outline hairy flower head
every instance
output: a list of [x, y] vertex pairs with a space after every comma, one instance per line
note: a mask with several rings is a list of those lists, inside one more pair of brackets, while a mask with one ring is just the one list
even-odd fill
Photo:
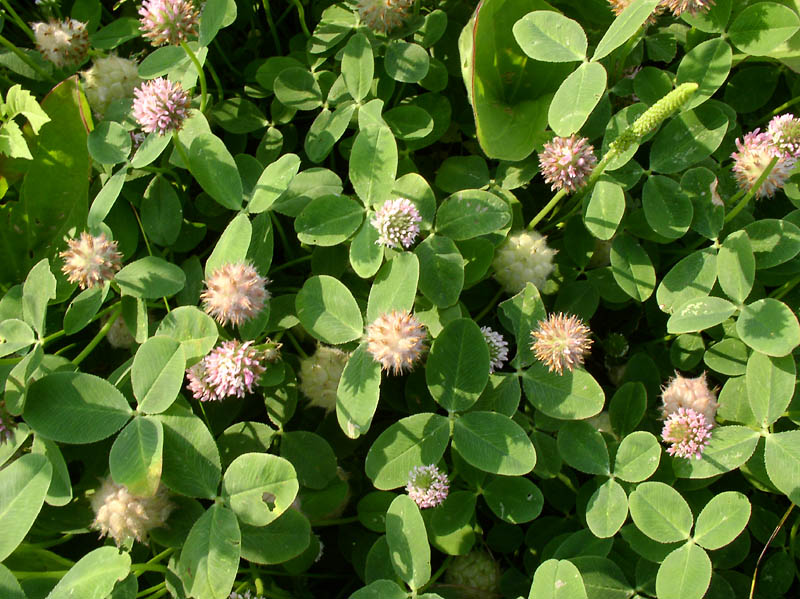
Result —
[[762, 133], [757, 129], [736, 140], [736, 145], [739, 151], [731, 154], [733, 161], [733, 173], [741, 189], [749, 191], [755, 184], [771, 161], [776, 158], [777, 162], [760, 186], [756, 192], [756, 198], [772, 197], [776, 191], [782, 187], [791, 174], [796, 162], [794, 157], [783, 154], [773, 142], [772, 137], [767, 131]]
[[403, 25], [409, 17], [409, 9], [413, 4], [413, 0], [358, 0], [358, 11], [360, 20], [372, 30], [383, 33], [387, 33]]
[[697, 14], [707, 12], [714, 4], [714, 0], [662, 0], [659, 5], [671, 11], [673, 15], [677, 17], [682, 15], [685, 12], [689, 12], [692, 16], [696, 16]]
[[268, 279], [259, 275], [254, 266], [248, 263], [239, 262], [235, 263], [227, 263], [213, 271], [205, 282], [206, 289], [201, 293], [204, 310], [224, 326], [229, 322], [236, 325], [253, 319], [261, 312], [270, 296], [266, 288]]
[[145, 497], [133, 495], [126, 486], [117, 484], [108, 476], [90, 500], [95, 516], [91, 528], [98, 530], [102, 536], [109, 535], [119, 547], [131, 539], [146, 543], [149, 531], [164, 525], [174, 506], [168, 501], [168, 491], [161, 485], [153, 496]]
[[523, 231], [509, 236], [496, 250], [493, 262], [494, 276], [500, 284], [508, 293], [515, 294], [522, 290], [529, 281], [541, 291], [554, 268], [553, 261], [556, 252], [547, 245], [545, 237], [535, 231]]
[[370, 222], [380, 234], [376, 243], [393, 248], [409, 248], [414, 242], [419, 232], [419, 224], [422, 219], [415, 205], [406, 198], [387, 200], [378, 210]]
[[216, 347], [199, 362], [186, 371], [188, 383], [187, 387], [195, 399], [202, 401], [220, 401], [230, 397], [244, 397], [246, 392], [252, 393], [255, 385], [267, 368], [263, 364], [276, 358], [279, 346], [269, 349], [259, 349], [252, 347], [253, 341], [242, 343], [238, 339], [224, 342]]
[[299, 389], [310, 401], [309, 405], [322, 408], [327, 412], [335, 411], [338, 386], [341, 376], [350, 354], [333, 347], [319, 345], [314, 355], [301, 360], [299, 376]]
[[425, 348], [426, 331], [423, 325], [410, 312], [394, 310], [382, 315], [373, 321], [366, 329], [366, 335], [367, 349], [375, 361], [381, 364], [383, 370], [390, 371], [397, 375], [410, 370], [420, 358]]
[[441, 471], [434, 465], [428, 465], [426, 466], [416, 466], [409, 473], [408, 478], [408, 482], [405, 489], [411, 499], [422, 509], [439, 506], [445, 500], [449, 492], [449, 480], [447, 474]]
[[62, 21], [51, 20], [46, 23], [42, 22], [32, 23], [31, 27], [34, 33], [36, 48], [44, 57], [58, 67], [78, 64], [84, 60], [88, 53], [89, 47], [89, 41], [85, 23], [70, 18]]
[[190, 0], [144, 0], [138, 11], [140, 16], [140, 28], [144, 35], [155, 47], [166, 44], [177, 45], [186, 40], [190, 36], [197, 35], [197, 28], [199, 14]]
[[146, 133], [157, 132], [161, 135], [180, 129], [187, 115], [190, 101], [189, 96], [178, 83], [174, 83], [167, 79], [160, 77], [146, 82], [134, 89], [134, 98], [132, 110], [132, 115]]
[[771, 119], [767, 127], [767, 131], [774, 146], [786, 156], [796, 158], [800, 157], [800, 120], [792, 114], [789, 113], [777, 116]]
[[112, 55], [107, 57], [100, 57], [95, 59], [92, 67], [82, 73], [84, 81], [84, 90], [91, 107], [98, 115], [102, 116], [114, 100], [132, 98], [135, 88], [141, 81], [138, 75], [137, 65], [135, 61]]
[[500, 578], [500, 570], [498, 564], [486, 551], [474, 550], [466, 555], [458, 556], [452, 561], [445, 575], [445, 580], [448, 584], [457, 585], [462, 592], [464, 597], [473, 598], [492, 596], [499, 590]]
[[707, 423], [713, 426], [715, 421], [716, 412], [719, 406], [714, 393], [708, 386], [705, 372], [696, 378], [689, 378], [683, 377], [676, 372], [675, 377], [669, 380], [667, 385], [662, 388], [662, 415], [665, 419], [682, 408], [687, 408], [703, 415]]
[[710, 439], [713, 425], [709, 423], [703, 414], [689, 408], [682, 407], [669, 415], [665, 421], [661, 435], [663, 441], [671, 444], [667, 451], [671, 455], [684, 458], [693, 458], [700, 459], [704, 450]]
[[480, 328], [489, 349], [490, 363], [490, 374], [502, 368], [508, 358], [508, 343], [501, 334], [486, 326]]
[[573, 192], [585, 185], [586, 179], [591, 173], [597, 161], [593, 151], [593, 146], [589, 144], [587, 138], [580, 138], [573, 134], [569, 137], [556, 137], [546, 144], [539, 156], [540, 168], [546, 182], [551, 185], [553, 191], [564, 189], [568, 192]]
[[589, 337], [591, 331], [578, 316], [559, 313], [550, 315], [547, 319], [539, 321], [537, 330], [532, 332], [533, 343], [532, 349], [537, 359], [548, 367], [551, 372], [563, 373], [564, 368], [571, 371], [578, 365], [583, 364], [585, 355], [589, 350], [593, 342]]
[[86, 232], [82, 232], [79, 238], [67, 240], [68, 249], [58, 254], [65, 261], [61, 271], [67, 276], [70, 283], [78, 283], [82, 289], [103, 285], [106, 281], [110, 281], [121, 267], [121, 255], [117, 249], [117, 242], [108, 240], [103, 232], [98, 236], [93, 236]]

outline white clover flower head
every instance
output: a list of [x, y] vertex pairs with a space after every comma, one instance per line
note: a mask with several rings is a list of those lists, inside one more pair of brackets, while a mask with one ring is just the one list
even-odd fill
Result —
[[495, 331], [487, 325], [480, 328], [488, 346], [490, 358], [490, 373], [493, 373], [502, 368], [508, 358], [508, 342], [504, 339], [503, 335]]
[[705, 372], [696, 378], [685, 378], [676, 372], [675, 377], [669, 380], [667, 385], [662, 388], [662, 418], [667, 418], [682, 408], [687, 408], [703, 415], [707, 423], [714, 427], [716, 413], [719, 406], [716, 400], [716, 395], [708, 386]]
[[411, 499], [413, 499], [420, 509], [435, 507], [443, 503], [449, 492], [449, 480], [447, 474], [439, 470], [434, 464], [424, 466], [415, 466], [409, 473], [408, 478], [408, 482], [405, 489]]
[[223, 326], [230, 322], [235, 326], [253, 319], [261, 312], [270, 296], [266, 286], [269, 281], [264, 277], [260, 276], [253, 265], [245, 262], [226, 263], [212, 272], [205, 282], [205, 289], [201, 294], [204, 310]]
[[379, 233], [379, 237], [376, 243], [393, 248], [409, 248], [415, 241], [420, 231], [419, 226], [422, 219], [415, 205], [406, 198], [387, 200], [378, 210], [370, 222]]
[[460, 587], [467, 592], [469, 597], [478, 596], [484, 597], [498, 592], [500, 579], [500, 570], [498, 564], [486, 551], [475, 550], [466, 555], [458, 556], [451, 562], [445, 576], [445, 582]]
[[338, 386], [342, 373], [349, 358], [350, 354], [333, 347], [319, 345], [314, 355], [301, 360], [299, 376], [299, 389], [310, 401], [309, 406], [321, 407], [327, 412], [335, 411]]
[[590, 349], [593, 342], [589, 337], [591, 331], [578, 316], [559, 313], [550, 315], [547, 319], [539, 321], [537, 330], [532, 332], [533, 343], [532, 350], [539, 361], [548, 366], [550, 372], [556, 372], [561, 375], [564, 369], [571, 371], [577, 366], [583, 364], [585, 355]]
[[771, 138], [772, 142], [778, 150], [786, 156], [796, 159], [800, 157], [800, 120], [792, 114], [787, 113], [775, 117], [768, 123], [767, 132]]
[[715, 0], [662, 0], [660, 6], [670, 10], [675, 17], [681, 16], [685, 12], [689, 12], [693, 17], [700, 13], [708, 12], [714, 4]]
[[144, 37], [148, 39], [154, 47], [166, 44], [177, 45], [187, 40], [189, 36], [197, 35], [197, 28], [199, 13], [190, 0], [144, 0], [138, 11], [140, 17], [140, 28]]
[[162, 135], [179, 130], [187, 117], [190, 100], [188, 95], [182, 88], [179, 83], [174, 83], [167, 79], [160, 77], [145, 82], [133, 90], [134, 98], [132, 112], [133, 116], [143, 130], [148, 133], [157, 132]]
[[100, 531], [101, 536], [110, 536], [119, 547], [131, 539], [144, 543], [150, 530], [164, 525], [174, 506], [169, 502], [167, 489], [161, 485], [153, 496], [145, 497], [134, 495], [123, 485], [116, 484], [111, 477], [107, 477], [90, 501], [96, 517], [90, 527]]
[[546, 144], [539, 155], [540, 168], [546, 182], [551, 185], [553, 191], [564, 189], [571, 193], [584, 186], [587, 178], [591, 173], [597, 162], [592, 146], [587, 138], [580, 138], [573, 134], [569, 137], [556, 137]]
[[712, 423], [708, 422], [703, 414], [692, 409], [681, 407], [666, 418], [661, 435], [663, 441], [671, 444], [667, 451], [670, 455], [688, 459], [692, 458], [700, 459], [704, 450], [711, 438]]
[[117, 242], [108, 240], [103, 232], [98, 236], [93, 236], [86, 232], [82, 232], [79, 238], [67, 240], [68, 249], [58, 254], [65, 261], [61, 271], [67, 276], [70, 283], [78, 283], [81, 289], [102, 286], [106, 281], [110, 281], [121, 267], [121, 255], [117, 248]]
[[510, 294], [515, 294], [522, 290], [529, 281], [540, 290], [545, 286], [547, 280], [554, 268], [553, 259], [557, 251], [552, 249], [547, 245], [545, 237], [535, 231], [523, 231], [509, 236], [496, 250], [493, 262], [494, 276], [503, 288]]
[[388, 33], [404, 24], [408, 19], [410, 14], [409, 10], [413, 5], [413, 0], [358, 0], [358, 12], [361, 22], [368, 26], [371, 30], [383, 33]]
[[84, 82], [84, 90], [91, 107], [101, 118], [114, 100], [132, 98], [136, 86], [140, 84], [141, 80], [138, 75], [137, 62], [114, 55], [106, 57], [95, 58], [92, 68], [82, 72]]
[[383, 370], [390, 371], [397, 375], [411, 370], [419, 360], [425, 348], [426, 331], [421, 322], [408, 312], [394, 310], [377, 318], [367, 327], [366, 334], [367, 350], [372, 356], [375, 361], [381, 364]]
[[246, 393], [254, 393], [254, 387], [266, 369], [263, 364], [275, 358], [278, 352], [271, 350], [260, 350], [252, 346], [252, 341], [241, 343], [238, 339], [224, 342], [216, 347], [199, 362], [187, 370], [187, 387], [195, 399], [202, 401], [220, 401], [230, 397], [244, 397]]
[[772, 197], [777, 189], [782, 188], [794, 168], [796, 161], [794, 157], [782, 154], [773, 142], [772, 136], [768, 132], [761, 133], [757, 128], [735, 142], [739, 151], [731, 154], [734, 163], [732, 169], [738, 184], [741, 189], [748, 191], [752, 188], [772, 159], [777, 157], [778, 161], [756, 192], [756, 198]]
[[48, 23], [40, 22], [32, 23], [31, 27], [34, 33], [36, 48], [44, 57], [58, 67], [79, 64], [88, 55], [89, 45], [88, 33], [86, 29], [86, 23], [71, 18], [60, 21], [52, 19]]

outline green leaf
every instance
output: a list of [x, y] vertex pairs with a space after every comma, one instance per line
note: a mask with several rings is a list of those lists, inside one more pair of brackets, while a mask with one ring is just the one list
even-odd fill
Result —
[[147, 55], [138, 66], [138, 74], [141, 79], [151, 79], [165, 75], [182, 64], [188, 62], [189, 58], [180, 46], [174, 45], [169, 45], [157, 49]]
[[153, 416], [163, 424], [164, 442], [162, 481], [167, 487], [176, 492], [190, 497], [211, 498], [216, 496], [221, 473], [220, 459], [217, 445], [202, 420], [195, 416], [185, 401], [179, 400], [163, 413]]
[[102, 223], [114, 206], [120, 194], [126, 180], [129, 168], [125, 165], [119, 169], [109, 178], [95, 197], [89, 210], [87, 225], [90, 227], [97, 227]]
[[231, 591], [238, 570], [240, 554], [241, 533], [236, 517], [232, 511], [220, 504], [214, 504], [196, 521], [187, 538], [178, 563], [178, 573], [188, 596], [209, 599], [227, 599]]
[[728, 30], [728, 34], [732, 43], [742, 52], [753, 55], [765, 55], [790, 38], [800, 29], [800, 18], [795, 11], [788, 7], [774, 2], [758, 2], [749, 6], [740, 12]]
[[355, 439], [369, 430], [380, 397], [381, 366], [368, 351], [365, 344], [361, 344], [350, 356], [340, 379], [337, 392], [336, 413], [340, 428], [349, 437]]
[[493, 194], [486, 191], [475, 189], [471, 189], [456, 192], [444, 200], [437, 211], [436, 224], [436, 233], [457, 240], [469, 239], [495, 231], [505, 226], [511, 219], [511, 212], [509, 206], [502, 200]]
[[743, 309], [736, 323], [736, 331], [743, 342], [753, 349], [769, 356], [780, 357], [787, 355], [800, 344], [800, 326], [795, 315], [787, 305], [775, 299], [765, 298], [748, 305]]
[[612, 275], [619, 286], [625, 293], [637, 301], [642, 302], [649, 298], [655, 287], [655, 271], [648, 255], [635, 239], [627, 235], [619, 234], [613, 238], [610, 257]]
[[308, 519], [296, 510], [290, 509], [283, 513], [281, 517], [264, 527], [253, 527], [246, 525], [241, 525], [242, 539], [242, 546], [241, 557], [255, 563], [267, 565], [283, 563], [302, 553], [310, 545], [311, 527]]
[[9, 121], [4, 123], [0, 127], [0, 154], [4, 154], [12, 158], [21, 158], [31, 160], [33, 159], [24, 136], [18, 124], [14, 121]]
[[711, 579], [712, 569], [711, 562], [706, 552], [697, 545], [687, 544], [676, 549], [665, 558], [658, 570], [656, 581], [656, 592], [659, 599], [701, 599], [706, 593]]
[[33, 331], [29, 325], [18, 319], [8, 319], [0, 322], [0, 357], [6, 356], [29, 347], [35, 342], [35, 337]]
[[132, 494], [143, 496], [154, 496], [160, 482], [163, 462], [163, 428], [161, 422], [146, 416], [140, 416], [133, 419], [116, 438], [110, 452], [109, 459], [111, 475], [117, 484], [125, 485]]
[[393, 424], [380, 434], [371, 446], [366, 458], [365, 471], [377, 489], [388, 490], [407, 484], [409, 472], [416, 466], [434, 464], [440, 460], [449, 442], [450, 434], [450, 425], [448, 419], [440, 415], [429, 413], [422, 413], [404, 418]]
[[592, 61], [598, 61], [626, 42], [641, 27], [654, 11], [660, 0], [641, 0], [637, 2], [631, 2], [611, 24], [598, 44], [592, 57]]
[[625, 209], [625, 199], [623, 189], [618, 184], [608, 181], [600, 180], [595, 184], [584, 213], [583, 220], [588, 231], [595, 237], [601, 240], [608, 240], [613, 237], [622, 219]]
[[390, 128], [396, 138], [404, 140], [419, 140], [424, 138], [432, 132], [434, 127], [434, 121], [430, 114], [422, 108], [412, 105], [401, 105], [390, 109], [382, 115], [383, 119]]
[[746, 496], [741, 493], [733, 491], [726, 491], [714, 496], [703, 509], [697, 519], [694, 536], [694, 542], [708, 550], [720, 549], [735, 540], [744, 529], [750, 519], [751, 509], [750, 503]]
[[800, 228], [785, 219], [762, 219], [746, 225], [744, 229], [750, 240], [755, 259], [757, 269], [764, 269], [779, 265], [795, 257], [800, 251]]
[[783, 415], [790, 403], [794, 394], [796, 373], [794, 358], [790, 356], [777, 358], [767, 356], [757, 351], [752, 353], [747, 363], [746, 374], [746, 383], [748, 400], [758, 425], [765, 429], [771, 425]]
[[568, 136], [578, 131], [585, 123], [606, 90], [607, 75], [605, 69], [599, 62], [584, 62], [563, 81], [552, 99], [548, 112], [548, 123], [555, 133], [560, 136]]
[[259, 130], [269, 125], [268, 120], [257, 105], [240, 97], [233, 97], [215, 105], [211, 111], [211, 116], [225, 131], [235, 134], [244, 134]]
[[376, 125], [362, 128], [357, 135], [353, 144], [349, 164], [349, 177], [355, 191], [358, 196], [366, 206], [380, 207], [390, 196], [397, 172], [398, 158], [397, 144], [389, 127]]
[[523, 373], [523, 386], [526, 396], [533, 406], [550, 417], [565, 420], [579, 420], [589, 418], [599, 413], [605, 402], [605, 396], [602, 389], [595, 379], [586, 370], [578, 369], [565, 372], [561, 375], [550, 371], [543, 364], [535, 363]]
[[237, 13], [237, 9], [235, 0], [208, 0], [203, 7], [200, 17], [199, 36], [199, 44], [203, 46], [208, 46], [217, 34], [220, 29], [230, 24], [235, 20]]
[[104, 599], [110, 595], [117, 581], [127, 578], [131, 565], [130, 553], [121, 552], [117, 547], [104, 546], [93, 550], [82, 557], [56, 585], [45, 599], [73, 599], [77, 597], [84, 599]]
[[66, 462], [58, 445], [54, 442], [38, 436], [33, 439], [35, 440], [30, 450], [34, 453], [38, 453], [46, 456], [50, 462], [53, 470], [53, 473], [45, 500], [49, 505], [59, 507], [64, 506], [71, 502], [73, 498], [72, 484]]
[[87, 141], [89, 152], [93, 159], [102, 164], [113, 165], [127, 160], [131, 149], [131, 135], [122, 125], [113, 121], [102, 121], [89, 135]]
[[154, 336], [166, 336], [180, 342], [187, 363], [194, 363], [207, 354], [214, 346], [218, 338], [218, 332], [216, 324], [211, 317], [195, 306], [181, 306], [171, 310], [161, 321]]
[[321, 436], [307, 431], [293, 431], [282, 433], [280, 451], [282, 457], [290, 461], [296, 472], [299, 484], [308, 489], [321, 490], [326, 489], [333, 481], [338, 484], [337, 471], [337, 459], [330, 444]]
[[414, 590], [418, 589], [429, 580], [431, 573], [431, 555], [424, 523], [418, 507], [411, 498], [406, 495], [400, 495], [392, 501], [387, 512], [386, 519], [386, 531], [392, 565], [396, 573]]
[[362, 33], [357, 33], [350, 38], [345, 46], [342, 61], [341, 72], [350, 95], [358, 102], [366, 97], [371, 87], [374, 74], [374, 59], [371, 45], [367, 36]]
[[716, 297], [705, 297], [697, 299], [691, 299], [675, 308], [667, 323], [667, 331], [671, 334], [676, 334], [701, 331], [710, 328], [727, 320], [736, 310], [736, 306], [726, 300]]
[[173, 138], [171, 136], [163, 135], [154, 132], [147, 135], [145, 139], [136, 151], [131, 161], [132, 168], [141, 168], [150, 164], [158, 158]]
[[429, 353], [425, 369], [427, 386], [435, 401], [449, 412], [465, 411], [475, 403], [485, 387], [489, 376], [489, 351], [481, 330], [473, 320], [465, 318], [450, 321], [434, 340]]
[[544, 504], [544, 496], [537, 486], [525, 477], [509, 477], [497, 476], [483, 488], [483, 496], [487, 504], [495, 515], [502, 520], [511, 524], [522, 524], [536, 519], [541, 512]]
[[301, 160], [294, 154], [285, 154], [276, 161], [266, 167], [257, 182], [253, 190], [251, 199], [247, 206], [248, 212], [255, 214], [268, 210], [272, 205], [287, 189], [299, 170]]
[[313, 74], [304, 68], [290, 67], [282, 70], [274, 80], [274, 89], [275, 95], [280, 102], [287, 107], [297, 110], [314, 110], [323, 104], [323, 98], [321, 89]]
[[408, 596], [407, 592], [396, 583], [392, 581], [384, 579], [379, 579], [360, 589], [350, 595], [349, 599], [404, 599]]
[[693, 522], [692, 512], [680, 493], [668, 485], [660, 482], [645, 482], [638, 485], [629, 497], [629, 508], [634, 523], [638, 529], [652, 539], [662, 543], [667, 543], [686, 540], [689, 538]]
[[369, 322], [393, 310], [411, 312], [415, 301], [419, 276], [419, 261], [415, 254], [407, 252], [401, 252], [394, 258], [386, 263], [377, 274], [370, 290], [366, 315]]
[[716, 281], [718, 270], [717, 255], [711, 247], [695, 251], [680, 260], [663, 278], [656, 291], [656, 298], [660, 309], [667, 313], [672, 313], [677, 308], [691, 300], [707, 297], [711, 291]]
[[4, 533], [0, 537], [0, 560], [5, 560], [23, 540], [37, 517], [47, 494], [51, 482], [52, 470], [51, 463], [45, 455], [34, 453], [23, 455], [0, 471], [0, 524]]
[[525, 54], [536, 60], [552, 62], [568, 62], [584, 60], [588, 44], [586, 36], [580, 24], [554, 11], [532, 11], [515, 23], [512, 30], [515, 39]]
[[728, 119], [724, 112], [712, 104], [707, 104], [680, 114], [668, 122], [659, 132], [654, 139], [650, 151], [650, 166], [652, 170], [666, 174], [677, 173], [706, 159], [720, 146], [728, 128]]
[[186, 279], [185, 273], [176, 265], [154, 256], [145, 256], [145, 257], [127, 264], [116, 274], [115, 279], [123, 295], [148, 299], [172, 296], [183, 289]]
[[621, 527], [627, 518], [628, 512], [628, 500], [624, 490], [614, 479], [608, 479], [591, 495], [586, 507], [586, 523], [593, 535], [600, 538], [609, 538], [614, 536]]
[[656, 233], [670, 239], [676, 239], [681, 237], [687, 232], [692, 221], [693, 209], [690, 199], [682, 190], [679, 183], [669, 178], [661, 176], [651, 176], [646, 179], [642, 195], [642, 205], [646, 221]]
[[346, 131], [356, 107], [354, 103], [349, 102], [340, 105], [332, 112], [324, 107], [317, 116], [309, 129], [304, 142], [304, 150], [312, 162], [320, 163], [329, 155], [336, 143]]
[[449, 555], [462, 555], [470, 550], [475, 542], [475, 534], [472, 523], [475, 512], [477, 496], [470, 491], [455, 491], [449, 493], [446, 499], [438, 509], [426, 513], [431, 516], [426, 521], [429, 540], [433, 547]]
[[557, 440], [559, 454], [566, 463], [579, 471], [589, 474], [610, 475], [610, 467], [608, 450], [602, 435], [596, 428], [586, 421], [574, 421], [565, 423], [559, 430]]
[[517, 344], [517, 355], [512, 362], [524, 367], [531, 364], [536, 360], [531, 345], [531, 332], [537, 328], [538, 322], [546, 318], [545, 307], [538, 290], [533, 284], [527, 283], [524, 289], [511, 298], [499, 304], [500, 311], [499, 315], [507, 329], [513, 331]]
[[49, 439], [63, 443], [80, 444], [92, 443], [106, 438], [118, 431], [126, 424], [132, 412], [125, 397], [109, 382], [94, 375], [72, 372], [55, 372], [33, 382], [28, 389], [24, 414], [25, 420], [37, 434]]
[[352, 235], [360, 226], [364, 218], [364, 208], [354, 200], [344, 195], [325, 195], [312, 200], [297, 217], [295, 221], [295, 230], [301, 243], [326, 247], [340, 244]]
[[120, 17], [90, 35], [90, 40], [92, 47], [103, 50], [110, 50], [115, 48], [125, 42], [141, 35], [140, 22], [138, 19], [130, 17]]
[[404, 83], [418, 83], [427, 75], [430, 64], [430, 57], [425, 49], [417, 44], [398, 41], [388, 44], [384, 58], [384, 67], [387, 73], [392, 79]]
[[456, 419], [453, 431], [453, 448], [471, 465], [481, 470], [495, 474], [511, 476], [526, 474], [532, 470], [536, 462], [536, 453], [533, 445], [521, 427], [508, 417], [494, 412], [470, 412], [460, 416]]
[[755, 259], [749, 238], [745, 231], [736, 231], [727, 236], [719, 251], [717, 275], [723, 292], [735, 303], [741, 303], [748, 297], [753, 286], [755, 275]]
[[616, 390], [609, 405], [609, 416], [614, 431], [622, 437], [634, 431], [638, 425], [645, 412], [647, 400], [647, 391], [643, 383], [636, 381], [628, 381]]
[[23, 285], [22, 304], [23, 319], [36, 331], [39, 337], [43, 337], [45, 333], [45, 320], [48, 302], [56, 297], [56, 280], [52, 273], [47, 259], [41, 259], [31, 270], [28, 274]]
[[213, 134], [201, 132], [192, 140], [188, 151], [189, 161], [189, 170], [200, 185], [213, 199], [226, 208], [238, 210], [242, 207], [243, 191], [241, 179], [237, 168], [232, 156], [221, 139]]
[[699, 86], [692, 97], [685, 105], [685, 109], [692, 109], [702, 104], [714, 94], [725, 82], [731, 69], [732, 59], [732, 51], [729, 45], [721, 38], [714, 38], [697, 45], [684, 56], [678, 67], [676, 79], [676, 86], [688, 82], [697, 82]]
[[264, 526], [277, 519], [292, 503], [296, 497], [299, 486], [295, 469], [289, 461], [281, 457], [264, 453], [247, 453], [237, 457], [229, 466], [223, 478], [222, 489], [223, 496], [241, 522], [253, 526]]
[[0, 565], [0, 594], [6, 599], [27, 599], [27, 598], [19, 583], [9, 569], [1, 564]]
[[170, 182], [164, 176], [155, 176], [148, 186], [142, 199], [141, 210], [142, 225], [146, 233], [152, 241], [159, 245], [170, 246], [178, 239], [184, 221], [183, 216], [183, 208], [177, 193]]
[[464, 276], [464, 261], [455, 244], [450, 238], [438, 235], [430, 235], [414, 249], [420, 263], [419, 291], [437, 306], [443, 308], [451, 306], [457, 302], [463, 288]]
[[765, 445], [765, 465], [770, 481], [796, 505], [800, 499], [800, 431], [796, 430], [767, 435]]
[[587, 599], [586, 590], [579, 570], [568, 560], [549, 559], [538, 566], [534, 574], [528, 599]]
[[336, 345], [357, 339], [362, 336], [363, 322], [360, 309], [348, 288], [336, 279], [325, 274], [308, 278], [296, 298], [297, 317], [306, 330], [316, 338], [326, 343]]
[[34, 134], [38, 135], [41, 127], [45, 124], [51, 121], [51, 119], [39, 104], [31, 92], [23, 89], [19, 84], [14, 84], [8, 90], [5, 102], [4, 110], [6, 119], [10, 119], [18, 115], [22, 115], [27, 119]]
[[140, 410], [146, 413], [156, 413], [163, 412], [173, 403], [181, 389], [183, 382], [186, 360], [181, 343], [169, 337], [161, 336], [155, 336], [148, 339], [136, 352], [131, 371], [131, 379], [134, 395], [137, 398]]
[[370, 224], [369, 219], [365, 219], [361, 226], [353, 238], [350, 244], [349, 257], [350, 264], [357, 275], [362, 278], [368, 278], [373, 276], [379, 269], [383, 261], [384, 253], [384, 247], [378, 243], [379, 233], [375, 227]]
[[654, 435], [646, 431], [636, 431], [626, 436], [619, 445], [616, 455], [614, 469], [614, 476], [627, 482], [641, 482], [654, 474], [659, 465], [661, 454], [661, 448], [658, 441]]
[[731, 338], [726, 338], [721, 341], [711, 346], [704, 355], [704, 361], [707, 366], [715, 371], [728, 376], [737, 376], [745, 373], [748, 351], [744, 343], [737, 339]]
[[725, 426], [713, 428], [710, 441], [704, 450], [701, 460], [673, 459], [673, 470], [678, 477], [698, 479], [711, 477], [737, 468], [749, 460], [755, 450], [759, 437], [759, 432], [742, 426]]

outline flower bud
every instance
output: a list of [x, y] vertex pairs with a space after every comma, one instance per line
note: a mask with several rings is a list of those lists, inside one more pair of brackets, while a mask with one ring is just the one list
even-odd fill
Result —
[[529, 281], [541, 291], [554, 268], [553, 261], [556, 251], [548, 247], [545, 237], [534, 231], [522, 231], [508, 237], [505, 242], [496, 249], [493, 265], [495, 278], [508, 293], [515, 294], [522, 290]]
[[112, 55], [107, 57], [94, 59], [93, 67], [82, 73], [84, 80], [84, 88], [88, 101], [92, 108], [101, 118], [114, 100], [132, 98], [135, 88], [141, 81], [138, 75], [137, 65], [135, 61]]

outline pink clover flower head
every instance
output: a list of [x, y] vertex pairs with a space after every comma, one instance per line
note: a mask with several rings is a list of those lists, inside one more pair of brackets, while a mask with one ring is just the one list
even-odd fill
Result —
[[662, 0], [660, 6], [670, 10], [675, 17], [679, 17], [685, 12], [689, 12], [693, 17], [700, 13], [708, 12], [714, 4], [716, 0]]
[[501, 334], [486, 326], [480, 328], [488, 346], [490, 359], [490, 374], [502, 368], [508, 358], [508, 343]]
[[690, 408], [680, 408], [668, 416], [664, 424], [661, 435], [663, 441], [671, 444], [667, 451], [670, 455], [685, 458], [693, 458], [700, 459], [705, 448], [709, 442], [713, 425], [707, 421], [704, 415]]
[[186, 40], [190, 36], [197, 35], [197, 28], [199, 14], [190, 0], [144, 0], [138, 11], [140, 18], [140, 29], [154, 47], [166, 44], [177, 45]]
[[408, 248], [414, 243], [420, 231], [419, 226], [422, 219], [415, 205], [406, 198], [387, 200], [378, 210], [370, 222], [379, 231], [379, 237], [376, 243], [393, 248]]
[[77, 65], [85, 59], [88, 53], [89, 45], [88, 33], [86, 29], [86, 23], [71, 18], [60, 21], [52, 19], [48, 23], [40, 22], [32, 23], [31, 27], [34, 33], [36, 48], [43, 56], [57, 67], [61, 67], [65, 65]]
[[444, 502], [449, 492], [449, 480], [447, 474], [441, 471], [434, 465], [416, 466], [409, 473], [408, 478], [408, 482], [405, 488], [410, 498], [413, 499], [419, 508], [423, 509], [437, 506]]
[[786, 156], [796, 158], [800, 157], [800, 120], [792, 114], [788, 113], [773, 118], [769, 123], [767, 127], [767, 132], [770, 136], [773, 144]]
[[4, 399], [0, 403], [0, 447], [5, 443], [10, 443], [14, 437], [14, 432], [17, 426], [17, 423], [14, 418], [8, 411], [6, 408]]
[[372, 30], [383, 33], [387, 33], [403, 25], [409, 16], [409, 9], [413, 4], [413, 0], [358, 0], [358, 11], [360, 20]]
[[252, 347], [252, 340], [242, 344], [238, 339], [224, 342], [216, 347], [199, 362], [186, 371], [188, 383], [187, 387], [195, 399], [202, 401], [220, 401], [230, 397], [244, 398], [246, 392], [252, 394], [255, 385], [266, 369], [262, 364], [270, 358], [267, 352]]
[[135, 119], [146, 133], [157, 132], [161, 135], [180, 129], [187, 116], [190, 102], [189, 96], [178, 83], [174, 83], [162, 77], [160, 77], [144, 83], [135, 89], [132, 113]]
[[772, 197], [776, 191], [782, 187], [791, 174], [796, 162], [794, 157], [782, 154], [780, 149], [773, 143], [772, 136], [767, 132], [761, 132], [757, 129], [736, 140], [738, 151], [731, 154], [734, 163], [732, 169], [740, 188], [749, 191], [754, 185], [773, 158], [777, 157], [778, 161], [760, 186], [756, 193], [756, 198]]
[[227, 263], [213, 271], [205, 282], [206, 288], [201, 294], [204, 310], [223, 326], [229, 322], [236, 326], [242, 323], [253, 319], [261, 312], [270, 296], [266, 286], [269, 281], [264, 277], [260, 276], [254, 266], [248, 263], [240, 262], [236, 263]]
[[593, 151], [593, 146], [589, 144], [587, 138], [579, 138], [574, 134], [569, 137], [556, 137], [546, 144], [539, 156], [540, 167], [546, 183], [550, 184], [553, 191], [564, 189], [571, 193], [585, 185], [586, 179], [591, 173], [597, 161]]
[[532, 332], [533, 343], [531, 348], [538, 360], [547, 366], [550, 372], [556, 372], [561, 375], [564, 369], [571, 371], [577, 366], [583, 364], [585, 355], [589, 351], [593, 341], [589, 337], [591, 331], [578, 316], [559, 313], [550, 315], [547, 319], [539, 321], [537, 330]]
[[375, 361], [381, 364], [383, 370], [391, 371], [396, 375], [410, 371], [419, 360], [425, 348], [426, 331], [421, 322], [409, 312], [394, 310], [392, 312], [384, 314], [376, 319], [367, 327], [366, 334], [367, 350], [372, 356]]
[[81, 289], [102, 286], [106, 281], [110, 281], [121, 267], [121, 260], [122, 256], [117, 249], [117, 242], [108, 240], [103, 232], [98, 236], [93, 236], [86, 232], [82, 232], [79, 238], [67, 240], [68, 249], [58, 255], [65, 260], [61, 270], [67, 276], [70, 283], [78, 283]]

